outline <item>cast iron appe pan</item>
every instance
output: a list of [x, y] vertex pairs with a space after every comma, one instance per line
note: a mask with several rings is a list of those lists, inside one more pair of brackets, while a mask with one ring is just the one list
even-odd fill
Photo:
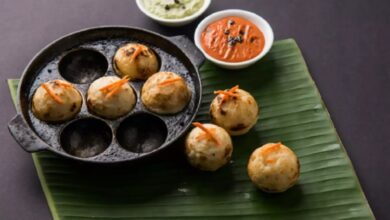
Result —
[[[114, 163], [138, 160], [155, 154], [169, 146], [183, 135], [188, 130], [200, 107], [202, 92], [201, 81], [198, 70], [204, 59], [203, 55], [187, 37], [183, 36], [166, 37], [156, 33], [139, 28], [123, 26], [101, 26], [75, 32], [65, 36], [51, 43], [40, 51], [30, 62], [25, 69], [22, 75], [18, 89], [17, 110], [17, 115], [12, 118], [8, 125], [10, 133], [23, 149], [28, 152], [35, 152], [45, 150], [51, 151], [64, 157], [80, 161], [96, 163]], [[144, 82], [130, 82], [136, 93], [137, 101], [135, 109], [128, 114], [116, 120], [104, 119], [90, 113], [86, 107], [85, 96], [92, 79], [87, 82], [72, 82], [81, 91], [84, 101], [80, 114], [73, 120], [59, 124], [48, 124], [37, 119], [31, 112], [31, 99], [33, 92], [40, 83], [55, 78], [65, 78], [59, 71], [59, 65], [63, 58], [74, 51], [80, 51], [87, 50], [100, 53], [105, 56], [108, 66], [106, 72], [102, 75], [116, 75], [112, 63], [113, 53], [125, 42], [137, 42], [146, 44], [155, 51], [160, 61], [160, 71], [175, 71], [185, 78], [192, 92], [192, 97], [188, 106], [181, 112], [176, 115], [158, 115], [147, 110], [143, 105], [140, 99], [140, 91]], [[97, 155], [82, 157], [73, 154], [66, 150], [63, 143], [68, 143], [71, 136], [62, 137], [61, 135], [77, 129], [77, 122], [92, 121], [109, 128], [109, 146]], [[127, 149], [118, 139], [126, 139], [126, 132], [120, 132], [119, 127], [125, 127], [127, 122], [140, 124], [144, 117], [152, 121], [163, 122], [167, 129], [166, 137], [160, 146], [150, 150]], [[150, 125], [153, 130], [161, 130], [159, 126]]]

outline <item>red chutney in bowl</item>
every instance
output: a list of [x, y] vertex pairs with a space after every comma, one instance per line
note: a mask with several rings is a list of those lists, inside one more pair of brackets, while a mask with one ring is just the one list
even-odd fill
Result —
[[211, 56], [216, 59], [227, 62], [240, 62], [249, 60], [259, 55], [264, 48], [265, 40], [263, 33], [255, 24], [243, 18], [234, 16], [229, 16], [213, 22], [207, 26], [201, 35], [201, 44], [204, 51]]

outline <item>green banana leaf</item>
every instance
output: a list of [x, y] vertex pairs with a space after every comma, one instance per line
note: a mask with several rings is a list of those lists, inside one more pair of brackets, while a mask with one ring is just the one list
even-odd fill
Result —
[[[260, 62], [245, 70], [233, 71], [223, 70], [208, 62], [202, 66], [201, 71], [204, 91], [203, 102], [197, 120], [205, 122], [209, 121], [208, 111], [214, 90], [228, 88], [238, 84], [244, 89], [251, 92], [260, 105], [260, 119], [255, 127], [246, 135], [233, 138], [234, 146], [232, 161], [229, 165], [214, 173], [200, 172], [190, 167], [183, 158], [181, 142], [164, 152], [158, 157], [136, 163], [105, 167], [94, 165], [83, 164], [58, 157], [48, 152], [33, 153], [33, 158], [41, 183], [54, 219], [244, 219], [375, 219], [361, 188], [351, 163], [338, 136], [318, 91], [309, 73], [300, 51], [294, 40], [288, 39], [276, 42], [267, 56]], [[246, 172], [246, 166], [250, 153], [263, 143], [281, 141], [295, 151], [301, 161], [301, 177], [297, 185], [283, 194], [266, 194], [255, 188], [250, 181]], [[9, 80], [11, 92], [14, 99], [18, 80]]]

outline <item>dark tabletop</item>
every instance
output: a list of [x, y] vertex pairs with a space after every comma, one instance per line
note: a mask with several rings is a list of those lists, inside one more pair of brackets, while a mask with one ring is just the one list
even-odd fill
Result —
[[[296, 39], [303, 53], [313, 77], [321, 93], [343, 142], [353, 163], [365, 193], [377, 219], [390, 219], [389, 205], [390, 187], [386, 187], [390, 180], [390, 94], [390, 1], [360, 0], [214, 0], [206, 14], [228, 8], [239, 8], [254, 11], [268, 20], [272, 25], [277, 39], [292, 38]], [[0, 123], [0, 219], [38, 219], [42, 220], [51, 218], [31, 157], [14, 142], [6, 127], [7, 123], [15, 113], [6, 82], [6, 78], [18, 78], [29, 60], [45, 45], [63, 35], [83, 28], [101, 25], [126, 25], [137, 26], [153, 30], [169, 36], [183, 34], [192, 37], [197, 22], [184, 28], [168, 28], [160, 26], [147, 18], [140, 12], [132, 0], [56, 0], [0, 0], [0, 104], [1, 108]]]

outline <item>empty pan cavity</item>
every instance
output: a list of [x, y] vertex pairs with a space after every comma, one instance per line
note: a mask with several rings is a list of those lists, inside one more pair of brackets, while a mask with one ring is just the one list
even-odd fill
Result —
[[107, 149], [111, 143], [112, 139], [112, 133], [110, 127], [104, 122], [100, 120], [93, 118], [83, 118], [75, 121], [69, 124], [65, 127], [61, 133], [60, 138], [60, 142], [63, 149], [68, 153], [74, 156], [84, 158], [92, 157], [97, 155], [101, 153]]
[[168, 131], [166, 126], [164, 122], [159, 118], [153, 115], [145, 113], [140, 113], [131, 116], [124, 120], [119, 126], [116, 134], [118, 142], [123, 148], [129, 151], [136, 153], [145, 153], [150, 152], [162, 146], [166, 139]]
[[64, 56], [61, 60], [59, 64], [59, 71], [62, 76], [63, 77], [70, 82], [82, 84], [83, 83], [89, 83], [104, 75], [106, 73], [108, 66], [107, 60], [104, 55], [97, 51], [90, 49], [81, 48], [70, 52]]

